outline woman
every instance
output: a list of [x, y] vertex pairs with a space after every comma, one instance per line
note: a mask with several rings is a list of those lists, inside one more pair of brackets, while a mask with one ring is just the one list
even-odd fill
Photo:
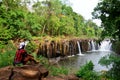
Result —
[[28, 42], [24, 41], [22, 42], [21, 42], [17, 51], [16, 52], [13, 64], [15, 66], [17, 64], [21, 64], [21, 62], [24, 66], [28, 61], [32, 62], [33, 60], [34, 63], [38, 63], [34, 60], [34, 57], [28, 54], [27, 53], [25, 49], [24, 49]]

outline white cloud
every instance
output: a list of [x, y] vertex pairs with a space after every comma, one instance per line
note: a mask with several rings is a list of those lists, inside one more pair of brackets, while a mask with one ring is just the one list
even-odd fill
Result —
[[[74, 9], [72, 10], [75, 11], [77, 13], [82, 15], [86, 20], [91, 19], [92, 19], [91, 11], [92, 13], [93, 11], [93, 9], [98, 5], [96, 4], [100, 1], [98, 0], [69, 0], [72, 5], [70, 6]], [[99, 20], [94, 20], [94, 22], [98, 25], [100, 25], [101, 21]]]

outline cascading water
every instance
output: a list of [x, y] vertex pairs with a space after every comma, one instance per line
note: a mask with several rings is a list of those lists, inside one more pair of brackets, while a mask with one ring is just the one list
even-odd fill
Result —
[[109, 54], [113, 53], [111, 50], [111, 48], [112, 44], [110, 40], [106, 39], [108, 40], [105, 40], [101, 41], [101, 44], [97, 44], [96, 42], [91, 40], [88, 42], [89, 47], [89, 51], [90, 50], [92, 51], [84, 52], [84, 54], [81, 53], [81, 49], [79, 41], [77, 41], [78, 48], [79, 50], [79, 54], [77, 55], [85, 55], [83, 56], [75, 56], [71, 58], [67, 59], [64, 61], [59, 62], [60, 65], [63, 66], [64, 66], [71, 69], [71, 70], [75, 71], [75, 72], [79, 70], [80, 66], [84, 65], [85, 64], [87, 63], [85, 62], [92, 61], [94, 65], [94, 70], [97, 71], [104, 71], [105, 70], [106, 71], [110, 69], [111, 67], [110, 66], [106, 67], [99, 64], [98, 64], [100, 59], [102, 59], [100, 58]]
[[95, 42], [93, 40], [91, 41], [92, 51], [93, 51], [97, 50], [95, 48]]
[[89, 44], [91, 52], [92, 51], [111, 51], [111, 48], [112, 44], [110, 40], [108, 39], [103, 40], [101, 43], [100, 41], [100, 45], [95, 43], [92, 39]]
[[78, 55], [84, 55], [81, 53], [81, 49], [79, 41], [77, 41], [79, 53]]
[[108, 40], [103, 40], [100, 44], [99, 51], [111, 51], [111, 47], [112, 45], [111, 41], [107, 39]]

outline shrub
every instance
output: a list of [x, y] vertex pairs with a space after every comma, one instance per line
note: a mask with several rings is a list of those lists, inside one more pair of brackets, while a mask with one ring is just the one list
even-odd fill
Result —
[[39, 61], [39, 62], [47, 67], [48, 67], [49, 63], [48, 64], [48, 59], [40, 55], [38, 57], [37, 54], [35, 58]]
[[15, 51], [11, 50], [12, 51], [8, 51], [4, 53], [0, 54], [0, 67], [4, 67], [10, 65], [12, 65], [14, 59], [15, 53]]
[[93, 61], [89, 61], [89, 62], [82, 66], [81, 66], [80, 70], [76, 73], [76, 76], [80, 77], [86, 80], [100, 80], [100, 78], [97, 73], [98, 72], [96, 72], [93, 70], [94, 66], [92, 62]]
[[27, 52], [31, 54], [31, 53], [35, 51], [36, 47], [34, 43], [33, 42], [29, 42], [25, 48]]
[[63, 74], [67, 75], [68, 73], [68, 69], [64, 67], [59, 67], [51, 66], [49, 67], [50, 73], [50, 74], [54, 76], [59, 76], [57, 75]]
[[[47, 58], [44, 57], [40, 55], [41, 56], [37, 56], [36, 59], [40, 61], [41, 65], [42, 64], [49, 69], [50, 73], [50, 75], [55, 76], [60, 75], [58, 74], [63, 74], [67, 75], [68, 73], [68, 69], [64, 67], [59, 67], [61, 66], [57, 67], [53, 65], [50, 65]], [[36, 55], [35, 54], [35, 56], [36, 56]]]
[[120, 78], [120, 72], [119, 74], [120, 68], [120, 56], [118, 55], [111, 54], [106, 56], [105, 56], [100, 59], [99, 63], [102, 65], [107, 66], [112, 65], [112, 67], [108, 70], [110, 71], [107, 71], [105, 76], [109, 79], [112, 80], [119, 80]]

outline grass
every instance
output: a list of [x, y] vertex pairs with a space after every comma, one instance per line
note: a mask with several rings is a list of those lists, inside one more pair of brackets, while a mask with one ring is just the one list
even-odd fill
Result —
[[4, 53], [0, 54], [0, 68], [3, 67], [8, 66], [13, 64], [14, 57], [15, 55], [15, 51], [11, 50], [9, 51], [8, 51]]
[[68, 70], [68, 69], [64, 67], [59, 67], [51, 66], [48, 68], [50, 72], [50, 75], [55, 76], [61, 75], [62, 74], [67, 75], [69, 71]]

